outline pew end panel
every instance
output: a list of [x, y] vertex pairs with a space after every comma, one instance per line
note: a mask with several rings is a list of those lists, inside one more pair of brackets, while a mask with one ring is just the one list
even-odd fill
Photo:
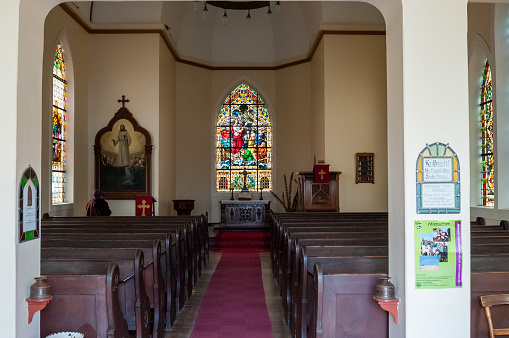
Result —
[[314, 279], [314, 290], [315, 294], [313, 315], [308, 330], [308, 337], [324, 338], [329, 337], [351, 337], [356, 338], [375, 337], [388, 337], [388, 312], [382, 310], [373, 297], [376, 284], [384, 274], [349, 275], [345, 274], [327, 274], [320, 270], [318, 262], [315, 266], [316, 275]]
[[112, 264], [104, 274], [88, 275], [72, 275], [58, 274], [54, 275], [46, 274], [48, 282], [51, 286], [53, 299], [41, 314], [41, 323], [40, 332], [43, 337], [56, 332], [69, 331], [84, 333], [85, 337], [114, 338], [128, 337], [129, 333], [127, 323], [121, 312], [119, 301], [119, 270], [117, 264]]

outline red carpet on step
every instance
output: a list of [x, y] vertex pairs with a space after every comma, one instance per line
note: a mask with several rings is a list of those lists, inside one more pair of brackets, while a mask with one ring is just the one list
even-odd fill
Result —
[[259, 253], [253, 252], [224, 252], [222, 256], [208, 286], [200, 307], [191, 338], [227, 338], [231, 337], [240, 338], [260, 338], [273, 337], [272, 327], [266, 305], [262, 279]]
[[215, 236], [214, 243], [214, 251], [220, 252], [237, 251], [253, 251], [257, 252], [268, 251], [270, 250], [270, 236], [268, 231], [221, 231]]

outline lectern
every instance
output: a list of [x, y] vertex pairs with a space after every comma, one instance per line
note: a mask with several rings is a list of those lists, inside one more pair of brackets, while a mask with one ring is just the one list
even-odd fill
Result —
[[323, 211], [336, 212], [340, 212], [339, 203], [339, 177], [341, 172], [329, 171], [329, 181], [324, 183], [315, 183], [315, 175], [313, 171], [303, 171], [301, 172], [297, 172], [298, 192], [298, 196], [297, 211], [302, 212]]

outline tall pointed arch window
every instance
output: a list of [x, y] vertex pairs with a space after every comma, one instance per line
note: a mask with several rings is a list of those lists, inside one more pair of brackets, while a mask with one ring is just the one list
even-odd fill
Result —
[[57, 204], [66, 202], [65, 198], [66, 160], [66, 121], [67, 117], [66, 106], [66, 101], [67, 81], [66, 70], [62, 45], [58, 44], [56, 49], [53, 67], [53, 79], [52, 134], [52, 203]]
[[242, 190], [244, 186], [250, 190], [272, 190], [272, 125], [266, 105], [260, 96], [246, 84], [241, 84], [230, 93], [222, 105], [218, 117], [216, 127], [216, 191], [237, 191]]
[[494, 206], [494, 201], [495, 197], [494, 192], [494, 148], [493, 125], [492, 83], [491, 69], [487, 60], [484, 70], [481, 91], [480, 115], [481, 127], [481, 180], [481, 187], [482, 205], [489, 206]]

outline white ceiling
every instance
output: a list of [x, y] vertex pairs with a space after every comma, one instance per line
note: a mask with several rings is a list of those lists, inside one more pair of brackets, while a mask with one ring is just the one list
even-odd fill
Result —
[[[169, 27], [169, 32], [181, 57], [193, 61], [204, 62], [213, 66], [242, 64], [255, 65], [273, 65], [305, 58], [308, 53], [316, 35], [322, 30], [352, 29], [375, 30], [384, 29], [384, 20], [380, 12], [368, 3], [339, 1], [281, 1], [280, 13], [271, 15], [271, 23], [267, 21], [267, 7], [252, 10], [250, 23], [246, 24], [247, 11], [228, 10], [228, 23], [225, 27], [222, 20], [223, 10], [208, 4], [208, 18], [204, 21], [202, 17], [203, 2], [196, 2], [198, 9], [194, 11], [194, 1], [140, 1], [92, 2], [74, 2], [85, 18], [92, 17], [91, 23], [102, 26], [112, 24], [146, 24], [163, 23]], [[276, 8], [272, 7], [273, 14]]]

